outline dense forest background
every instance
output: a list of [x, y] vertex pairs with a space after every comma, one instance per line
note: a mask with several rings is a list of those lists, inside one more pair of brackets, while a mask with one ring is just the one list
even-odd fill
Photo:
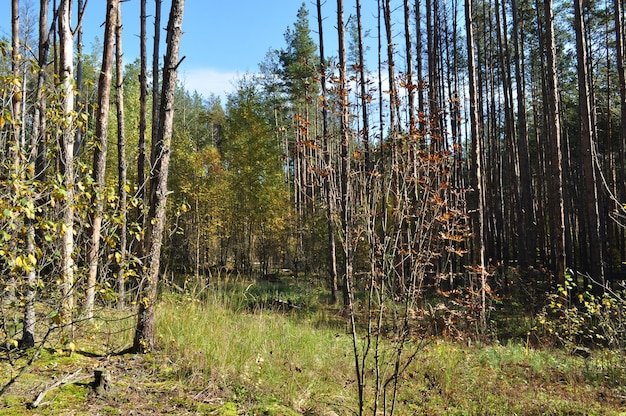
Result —
[[[358, 327], [366, 321], [369, 334], [396, 333], [398, 343], [413, 336], [412, 319], [428, 308], [430, 298], [454, 299], [453, 307], [463, 309], [464, 328], [456, 321], [454, 328], [487, 337], [500, 306], [513, 298], [531, 315], [552, 302], [567, 308], [607, 296], [617, 299], [626, 277], [626, 84], [623, 1], [494, 0], [490, 1], [377, 0], [376, 14], [364, 26], [360, 2], [303, 4], [280, 45], [269, 51], [258, 72], [246, 75], [224, 102], [187, 90], [177, 81], [184, 1], [175, 0], [161, 22], [161, 0], [142, 4], [142, 16], [122, 16], [123, 1], [107, 0], [102, 50], [84, 51], [80, 17], [84, 7], [101, 7], [81, 0], [45, 1], [30, 9], [12, 0], [12, 38], [0, 40], [0, 209], [0, 270], [4, 316], [13, 316], [3, 332], [9, 343], [29, 348], [45, 340], [52, 327], [65, 333], [69, 343], [75, 323], [92, 319], [96, 310], [113, 306], [139, 309], [133, 351], [154, 349], [154, 309], [160, 289], [166, 285], [181, 291], [198, 282], [210, 285], [223, 275], [237, 274], [270, 281], [284, 274], [303, 279], [328, 294], [328, 302], [344, 306], [353, 334], [359, 381]], [[141, 20], [141, 57], [124, 63], [120, 23], [129, 18]], [[624, 341], [619, 330], [603, 342]], [[146, 48], [147, 37], [154, 37], [152, 52]]]

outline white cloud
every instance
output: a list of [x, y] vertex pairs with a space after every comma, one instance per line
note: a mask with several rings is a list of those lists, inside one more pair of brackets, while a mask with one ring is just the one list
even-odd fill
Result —
[[199, 68], [180, 71], [180, 81], [188, 91], [196, 91], [207, 99], [212, 94], [222, 98], [224, 104], [226, 95], [234, 90], [237, 80], [243, 77], [242, 73], [237, 72], [227, 71], [211, 68]]

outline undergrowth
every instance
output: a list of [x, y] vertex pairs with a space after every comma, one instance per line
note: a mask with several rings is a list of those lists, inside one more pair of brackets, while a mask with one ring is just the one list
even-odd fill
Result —
[[[107, 367], [111, 372], [115, 388], [110, 397], [93, 397], [88, 379], [55, 390], [37, 410], [37, 414], [139, 414], [274, 415], [351, 415], [358, 409], [351, 341], [342, 310], [327, 305], [323, 294], [308, 282], [287, 278], [279, 283], [227, 279], [207, 285], [187, 286], [185, 293], [163, 289], [157, 310], [158, 352], [143, 356], [115, 354], [131, 343], [133, 317], [126, 312], [104, 311], [97, 322], [78, 326], [73, 350], [54, 336], [31, 368], [0, 401], [0, 415], [33, 414], [26, 406], [42, 388], [61, 376], [83, 368], [87, 377], [95, 367]], [[569, 349], [537, 344], [521, 337], [495, 338], [482, 344], [469, 337], [454, 341], [440, 334], [426, 339], [414, 359], [400, 377], [395, 411], [398, 415], [619, 415], [626, 411], [626, 376], [617, 353], [609, 349], [592, 349], [587, 357], [573, 354]], [[0, 362], [0, 383], [4, 384], [28, 358], [28, 354], [7, 360], [8, 351]], [[385, 340], [379, 353], [381, 374], [393, 374], [393, 342]], [[365, 388], [372, 392], [375, 373], [365, 373]], [[277, 308], [273, 299], [291, 301], [292, 308]], [[372, 414], [371, 403], [365, 403], [365, 414]], [[508, 322], [499, 322], [500, 328], [506, 329]], [[366, 368], [375, 368], [371, 362]]]

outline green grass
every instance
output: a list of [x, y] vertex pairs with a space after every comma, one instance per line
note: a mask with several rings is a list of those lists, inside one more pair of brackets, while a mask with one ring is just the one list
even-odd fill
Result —
[[[346, 330], [345, 315], [338, 309], [325, 304], [325, 294], [305, 281], [285, 280], [280, 285], [250, 281], [224, 280], [187, 295], [162, 292], [157, 310], [158, 351], [145, 355], [108, 356], [110, 352], [121, 351], [131, 343], [134, 317], [126, 312], [102, 310], [99, 320], [77, 327], [76, 352], [71, 353], [63, 339], [51, 337], [51, 342], [31, 368], [0, 401], [0, 415], [57, 414], [128, 414], [132, 409], [136, 414], [225, 415], [349, 415], [357, 413], [357, 393], [351, 337]], [[624, 357], [609, 350], [596, 350], [586, 359], [553, 348], [533, 348], [531, 343], [515, 340], [488, 343], [456, 342], [439, 337], [410, 341], [405, 351], [417, 353], [399, 379], [395, 407], [396, 415], [622, 415], [626, 410], [626, 369]], [[47, 383], [72, 372], [84, 367], [87, 379], [53, 390], [35, 412], [25, 407]], [[88, 385], [92, 370], [103, 365], [111, 371], [115, 388], [110, 397], [94, 398]], [[386, 338], [380, 348], [381, 380], [388, 380], [393, 371], [394, 343]], [[365, 414], [372, 414], [375, 374], [372, 350], [366, 362]], [[10, 364], [8, 360], [0, 360], [0, 383], [4, 383], [29, 358], [27, 354]], [[274, 298], [289, 300], [300, 307], [289, 311], [275, 310], [270, 301]], [[391, 405], [392, 390], [388, 387], [386, 397], [380, 396], [378, 411]], [[359, 339], [361, 352], [365, 337]]]
[[271, 402], [278, 401], [300, 412], [310, 411], [324, 403], [328, 405], [335, 403], [338, 397], [335, 392], [342, 391], [344, 385], [353, 377], [350, 365], [350, 339], [333, 331], [317, 329], [299, 319], [293, 319], [282, 313], [263, 310], [252, 312], [233, 310], [221, 303], [219, 294], [207, 297], [203, 302], [168, 297], [163, 299], [158, 315], [158, 329], [163, 352], [173, 364], [167, 371], [181, 380], [212, 380], [230, 393], [232, 399], [245, 404], [260, 400]]
[[[159, 308], [158, 323], [162, 352], [172, 363], [167, 369], [168, 375], [186, 383], [216, 383], [227, 398], [253, 414], [285, 414], [281, 413], [263, 413], [257, 409], [280, 405], [302, 414], [323, 414], [330, 411], [340, 414], [356, 413], [357, 397], [350, 337], [343, 326], [335, 324], [342, 318], [331, 309], [325, 309], [317, 300], [307, 301], [315, 306], [313, 311], [302, 310], [286, 313], [260, 307], [250, 308], [247, 300], [253, 292], [256, 298], [269, 289], [248, 284], [207, 292], [202, 301], [176, 296], [165, 296]], [[505, 345], [461, 344], [434, 337], [425, 343], [399, 381], [400, 388], [396, 403], [396, 414], [521, 415], [620, 414], [620, 390], [590, 365], [589, 361], [557, 349], [534, 349], [523, 343], [512, 341]], [[374, 369], [371, 353], [366, 372], [366, 407], [371, 409], [373, 393]], [[383, 375], [390, 375], [393, 345], [389, 342], [384, 345], [380, 355], [388, 362], [380, 368]], [[283, 291], [294, 291], [294, 287], [281, 287]]]

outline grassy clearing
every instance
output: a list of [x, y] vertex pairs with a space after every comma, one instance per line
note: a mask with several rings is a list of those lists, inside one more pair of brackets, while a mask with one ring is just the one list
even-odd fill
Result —
[[[172, 360], [171, 374], [182, 382], [215, 383], [225, 398], [236, 402], [243, 411], [253, 409], [256, 404], [281, 404], [301, 414], [351, 414], [356, 408], [356, 390], [350, 339], [344, 328], [335, 323], [342, 318], [334, 311], [321, 312], [322, 306], [312, 300], [314, 313], [299, 311], [288, 313], [249, 307], [250, 292], [255, 293], [255, 299], [268, 288], [235, 285], [226, 290], [208, 291], [202, 301], [177, 297], [165, 297], [159, 316], [159, 330], [162, 337], [163, 353]], [[616, 380], [626, 381], [622, 374], [613, 375], [613, 383], [607, 379], [607, 366], [597, 364], [607, 352], [598, 352], [587, 360], [555, 349], [537, 350], [521, 343], [512, 342], [505, 345], [460, 344], [440, 339], [431, 339], [419, 352], [416, 359], [403, 375], [396, 414], [483, 414], [504, 415], [619, 414], [626, 402]], [[282, 288], [278, 295], [288, 297], [290, 288]], [[369, 392], [371, 399], [373, 375], [369, 373]]]
[[[218, 415], [351, 415], [358, 409], [351, 341], [340, 312], [324, 305], [324, 294], [303, 282], [266, 283], [223, 281], [218, 285], [187, 295], [163, 293], [158, 310], [157, 322], [160, 350], [156, 354], [116, 356], [109, 353], [122, 350], [131, 343], [133, 316], [113, 311], [103, 313], [108, 319], [77, 327], [74, 353], [60, 339], [53, 339], [32, 367], [0, 401], [0, 415], [43, 414], [91, 415], [142, 414]], [[523, 342], [486, 345], [433, 338], [421, 343], [415, 359], [402, 375], [396, 405], [396, 415], [626, 415], [626, 371], [623, 358], [609, 351], [593, 351], [591, 357], [585, 359], [557, 349], [536, 349]], [[82, 367], [86, 378], [54, 390], [36, 411], [27, 410], [27, 405], [44, 386]], [[88, 384], [95, 367], [106, 367], [111, 373], [115, 389], [106, 397], [96, 397]], [[9, 364], [8, 360], [0, 360], [0, 383], [4, 384], [28, 357], [24, 356]], [[370, 359], [366, 389], [367, 405], [371, 407], [374, 379], [373, 364]], [[272, 299], [288, 300], [299, 307], [289, 310], [275, 310]], [[390, 357], [392, 345], [384, 345], [381, 356]], [[381, 366], [381, 372], [387, 375], [390, 366]]]

